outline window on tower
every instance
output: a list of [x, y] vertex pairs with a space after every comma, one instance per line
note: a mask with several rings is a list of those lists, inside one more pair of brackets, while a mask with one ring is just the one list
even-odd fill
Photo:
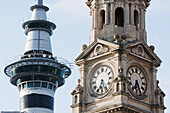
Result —
[[101, 10], [100, 14], [99, 23], [100, 23], [99, 26], [100, 29], [103, 29], [105, 22], [105, 10]]
[[124, 27], [124, 13], [123, 8], [117, 8], [115, 12], [115, 25], [119, 27]]
[[116, 91], [119, 91], [119, 83], [117, 83], [116, 87]]
[[75, 97], [75, 105], [77, 102], [77, 94]]
[[137, 31], [139, 28], [139, 20], [138, 11], [136, 9], [134, 12], [134, 23], [136, 27]]

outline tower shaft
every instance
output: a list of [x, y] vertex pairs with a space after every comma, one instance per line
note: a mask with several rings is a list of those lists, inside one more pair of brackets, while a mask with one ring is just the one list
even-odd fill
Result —
[[122, 34], [127, 37], [127, 42], [138, 40], [142, 40], [146, 42], [147, 42], [147, 35], [145, 29], [145, 11], [146, 9], [149, 5], [149, 1], [147, 0], [137, 0], [133, 1], [127, 0], [121, 2], [117, 0], [88, 0], [86, 3], [89, 8], [90, 8], [90, 12], [92, 19], [92, 24], [90, 36], [90, 44], [96, 39], [103, 39], [111, 42], [115, 42], [114, 37], [115, 34]]
[[46, 11], [50, 10], [49, 9], [49, 8], [43, 5], [43, 0], [36, 0], [36, 4], [31, 7], [32, 13], [33, 11], [32, 15], [31, 20], [24, 22], [22, 26], [25, 30], [25, 34], [27, 35], [27, 39], [24, 54], [19, 61], [13, 63], [9, 65], [5, 68], [5, 73], [11, 78], [10, 80], [12, 84], [16, 86], [19, 90], [20, 96], [20, 111], [25, 113], [53, 113], [54, 111], [54, 94], [57, 88], [65, 84], [65, 78], [67, 78], [71, 73], [69, 66], [65, 63], [64, 62], [60, 63], [60, 59], [56, 58], [58, 57], [53, 57], [52, 51], [51, 48], [50, 36], [52, 35], [53, 31], [56, 27], [57, 26], [53, 23], [47, 20]]

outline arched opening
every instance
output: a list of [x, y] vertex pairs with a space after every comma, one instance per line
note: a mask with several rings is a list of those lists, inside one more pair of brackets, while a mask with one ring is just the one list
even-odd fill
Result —
[[116, 91], [119, 91], [119, 83], [117, 83], [116, 87]]
[[75, 97], [75, 105], [77, 102], [77, 94]]
[[126, 86], [124, 82], [123, 84], [123, 91], [127, 92], [126, 91]]
[[124, 13], [123, 8], [117, 8], [115, 12], [115, 25], [119, 27], [124, 27]]
[[105, 10], [101, 10], [100, 15], [99, 22], [101, 23], [99, 25], [100, 29], [103, 29], [105, 22]]
[[134, 12], [134, 23], [136, 27], [137, 31], [139, 28], [139, 18], [138, 11], [136, 9]]

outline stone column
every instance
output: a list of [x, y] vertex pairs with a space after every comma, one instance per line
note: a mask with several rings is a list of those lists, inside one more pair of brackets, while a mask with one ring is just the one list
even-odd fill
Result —
[[138, 12], [139, 24], [138, 22], [139, 26], [138, 28], [141, 29], [141, 16], [140, 11], [140, 7], [138, 7]]
[[83, 113], [86, 111], [86, 104], [85, 106], [86, 100], [86, 71], [85, 60], [83, 60], [80, 65], [79, 70], [81, 78], [81, 83], [80, 84], [83, 88], [83, 98], [82, 98], [83, 100], [82, 103], [83, 101], [82, 105], [82, 109]]
[[142, 6], [140, 10], [141, 20], [141, 24], [140, 22], [141, 26], [141, 29], [144, 29], [144, 23], [145, 19], [144, 21], [145, 16], [144, 12], [145, 14], [144, 9]]
[[92, 8], [91, 12], [92, 20], [92, 29], [94, 29], [94, 10]]
[[134, 25], [134, 4], [132, 4], [131, 7], [131, 24]]
[[143, 22], [144, 25], [143, 26], [145, 30], [145, 18], [146, 10], [144, 8], [143, 15], [144, 16], [143, 19], [144, 19]]
[[114, 1], [111, 5], [111, 22], [115, 27], [115, 4]]
[[106, 24], [109, 24], [109, 4], [108, 3], [104, 4], [106, 5], [106, 9], [105, 18], [106, 22], [105, 20]]
[[127, 2], [125, 5], [125, 16], [124, 21], [125, 25], [129, 24], [129, 4]]
[[[156, 82], [157, 78], [157, 70], [155, 66], [153, 65], [157, 63], [155, 61], [154, 60], [151, 66], [152, 66], [151, 69], [151, 73], [150, 71], [151, 75], [150, 78], [151, 76], [150, 80], [151, 79], [148, 83], [150, 83], [151, 89], [151, 94], [155, 94], [152, 96], [151, 97], [151, 103], [152, 105], [156, 105], [156, 100], [155, 91], [157, 88], [157, 80]], [[156, 108], [154, 107], [152, 107], [151, 111], [152, 109], [152, 113], [158, 113]]]
[[98, 6], [95, 5], [94, 8], [94, 27], [95, 29], [98, 28]]

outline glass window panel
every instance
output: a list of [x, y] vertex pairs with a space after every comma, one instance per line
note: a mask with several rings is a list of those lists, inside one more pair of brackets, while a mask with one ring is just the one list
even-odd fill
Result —
[[33, 83], [31, 82], [28, 83], [28, 88], [33, 87]]
[[57, 80], [55, 84], [56, 86], [57, 88], [58, 86], [58, 82]]
[[34, 82], [34, 87], [40, 87], [40, 82]]
[[47, 83], [43, 82], [42, 81], [42, 86], [43, 88], [47, 88]]
[[18, 79], [16, 84], [18, 85], [21, 81], [21, 79]]
[[48, 89], [52, 89], [52, 84], [49, 84], [48, 87]]
[[23, 83], [23, 89], [27, 88], [27, 84], [25, 83]]
[[56, 87], [56, 86], [52, 87], [52, 89], [55, 93]]

